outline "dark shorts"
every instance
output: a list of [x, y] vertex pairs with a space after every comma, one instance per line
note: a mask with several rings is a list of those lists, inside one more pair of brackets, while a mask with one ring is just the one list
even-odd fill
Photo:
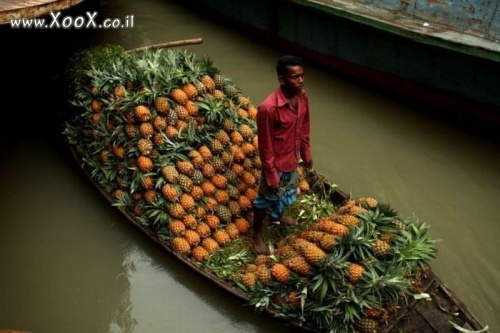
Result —
[[264, 174], [262, 172], [259, 187], [259, 193], [257, 197], [253, 202], [253, 206], [259, 209], [264, 209], [271, 208], [269, 216], [272, 221], [278, 221], [287, 207], [297, 200], [298, 174], [296, 170], [291, 172], [279, 172], [280, 182], [280, 189], [278, 193], [273, 193], [264, 178]]

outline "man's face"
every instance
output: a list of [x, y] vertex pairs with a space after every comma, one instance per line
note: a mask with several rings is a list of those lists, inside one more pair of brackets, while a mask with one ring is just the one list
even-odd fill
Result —
[[299, 94], [302, 90], [304, 82], [304, 73], [303, 66], [296, 65], [298, 66], [287, 66], [287, 74], [279, 77], [280, 84], [290, 93], [294, 95]]

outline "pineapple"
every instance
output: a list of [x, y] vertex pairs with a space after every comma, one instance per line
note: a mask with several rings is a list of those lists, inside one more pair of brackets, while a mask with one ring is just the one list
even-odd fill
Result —
[[137, 143], [137, 147], [139, 151], [142, 155], [149, 156], [153, 150], [154, 146], [152, 141], [148, 139], [142, 138], [140, 139], [139, 139]]
[[179, 174], [175, 166], [170, 164], [163, 167], [161, 171], [162, 175], [169, 183], [174, 184], [178, 183], [179, 179]]
[[185, 176], [191, 177], [193, 173], [194, 170], [194, 166], [192, 162], [188, 160], [178, 160], [176, 163], [177, 170], [182, 174], [187, 175]]
[[231, 241], [231, 239], [229, 235], [225, 229], [218, 229], [213, 232], [212, 236], [217, 243], [222, 247], [228, 245]]
[[206, 249], [209, 254], [211, 254], [220, 249], [220, 247], [218, 243], [211, 237], [205, 237], [201, 242], [202, 247]]
[[360, 219], [356, 216], [349, 214], [343, 214], [345, 215], [340, 215], [338, 218], [339, 223], [340, 223], [348, 227], [351, 226], [355, 226], [359, 225], [360, 221]]
[[198, 222], [195, 216], [191, 214], [187, 214], [183, 217], [182, 221], [186, 228], [191, 229], [195, 229], [198, 223]]
[[215, 207], [215, 212], [222, 222], [227, 223], [231, 222], [231, 218], [232, 216], [230, 211], [227, 206], [219, 204]]
[[155, 130], [161, 131], [165, 129], [167, 125], [166, 118], [166, 117], [158, 115], [153, 120], [153, 126]]
[[226, 231], [232, 240], [233, 240], [239, 237], [239, 231], [235, 223], [231, 222], [226, 225]]
[[200, 170], [196, 169], [194, 169], [192, 173], [191, 178], [193, 185], [200, 185], [205, 179], [202, 172]]
[[172, 235], [177, 236], [182, 236], [184, 233], [186, 229], [184, 223], [183, 225], [182, 221], [175, 219], [174, 219], [168, 224], [168, 228]]
[[192, 179], [184, 174], [180, 173], [179, 176], [179, 184], [182, 190], [187, 193], [190, 193], [194, 184], [193, 183]]
[[245, 287], [251, 290], [252, 289], [254, 288], [257, 278], [257, 274], [254, 272], [248, 272], [240, 274], [238, 278]]
[[154, 99], [154, 103], [155, 107], [159, 114], [163, 115], [167, 115], [170, 110], [170, 105], [168, 101], [167, 97], [163, 96], [159, 96]]
[[238, 217], [234, 222], [240, 234], [244, 235], [248, 233], [250, 229], [251, 226], [249, 221], [246, 219], [242, 217]]
[[376, 257], [380, 257], [384, 256], [389, 253], [390, 249], [391, 248], [389, 243], [385, 241], [380, 239], [376, 239], [374, 243], [373, 250], [374, 254]]
[[153, 189], [147, 189], [149, 190], [145, 190], [143, 194], [144, 200], [149, 204], [153, 204], [156, 198], [157, 194], [157, 192]]
[[356, 327], [360, 332], [361, 333], [377, 333], [379, 325], [377, 321], [373, 319], [369, 318], [360, 318], [356, 323]]
[[193, 117], [195, 117], [198, 113], [199, 110], [198, 107], [194, 101], [188, 100], [184, 106], [187, 112], [188, 116]]
[[186, 120], [189, 116], [188, 110], [182, 105], [179, 104], [175, 106], [174, 110], [177, 115], [177, 117], [176, 128], [180, 130], [184, 125], [186, 123], [178, 122], [181, 120]]
[[139, 132], [142, 138], [149, 139], [154, 133], [154, 129], [153, 125], [149, 122], [144, 122], [139, 125]]
[[215, 187], [219, 189], [223, 189], [226, 187], [227, 183], [227, 179], [224, 175], [216, 173], [210, 180], [211, 180]]
[[223, 145], [221, 146], [225, 146], [231, 141], [230, 137], [227, 132], [223, 129], [219, 129], [215, 134], [215, 139], [216, 139]]
[[191, 252], [191, 256], [194, 257], [192, 258], [198, 262], [202, 262], [208, 259], [209, 255], [209, 253], [203, 246], [199, 245], [193, 248]]
[[188, 255], [186, 254], [190, 254], [191, 250], [191, 247], [189, 243], [186, 239], [181, 236], [176, 236], [178, 237], [174, 237], [172, 241], [172, 245], [175, 251], [181, 254]]
[[186, 212], [190, 212], [194, 208], [195, 204], [195, 202], [191, 195], [187, 193], [184, 193], [180, 196], [179, 201], [180, 203]]
[[101, 113], [102, 111], [102, 107], [101, 102], [97, 99], [93, 99], [91, 102], [91, 108], [94, 113]]
[[288, 284], [290, 276], [290, 270], [284, 264], [280, 263], [275, 263], [271, 268], [271, 276], [280, 283], [285, 285]]
[[254, 134], [254, 132], [252, 128], [249, 125], [245, 124], [240, 124], [239, 129], [239, 131], [245, 139], [251, 139]]
[[[252, 201], [245, 195], [240, 195], [237, 200], [238, 205], [240, 206], [241, 210], [245, 210], [251, 208], [252, 204]], [[245, 192], [246, 192], [253, 189], [248, 188]], [[258, 192], [253, 191], [256, 193]], [[256, 195], [255, 196], [256, 198]]]
[[201, 186], [197, 185], [193, 185], [192, 189], [190, 193], [194, 200], [197, 201], [201, 200], [203, 198], [204, 194], [204, 192]]
[[220, 223], [220, 219], [217, 215], [213, 214], [207, 214], [205, 217], [204, 222], [213, 230], [217, 229], [219, 227]]
[[290, 270], [295, 272], [300, 275], [305, 276], [307, 276], [311, 274], [311, 270], [312, 270], [311, 266], [305, 258], [299, 255], [292, 257], [283, 261], [283, 265], [284, 263]]
[[216, 199], [219, 204], [224, 204], [228, 203], [230, 199], [229, 195], [226, 191], [218, 189], [219, 190], [216, 190], [214, 194], [214, 198]]
[[204, 144], [198, 147], [198, 151], [204, 160], [206, 162], [210, 160], [212, 156], [212, 153], [210, 149], [209, 149], [207, 145]]
[[195, 230], [201, 238], [205, 238], [211, 235], [211, 230], [209, 226], [204, 222], [198, 222], [197, 226], [196, 226]]
[[257, 279], [265, 285], [269, 285], [271, 282], [272, 277], [271, 274], [270, 269], [264, 265], [259, 265], [257, 268], [257, 273], [256, 271], [257, 277]]
[[215, 82], [212, 77], [208, 76], [210, 75], [205, 75], [199, 80], [202, 82], [206, 89], [206, 91], [212, 93], [215, 89], [216, 87]]
[[140, 170], [145, 173], [152, 171], [153, 167], [154, 167], [152, 159], [147, 156], [143, 155], [140, 155], [137, 159], [137, 164]]
[[201, 187], [205, 195], [205, 196], [210, 197], [214, 195], [217, 189], [213, 184], [211, 181], [206, 181], [208, 180], [201, 182]]
[[141, 122], [146, 122], [150, 120], [151, 118], [151, 112], [147, 106], [143, 105], [137, 105], [134, 110], [134, 114], [138, 121]]
[[187, 94], [180, 88], [173, 88], [170, 93], [170, 97], [179, 105], [185, 105], [188, 100], [189, 99]]
[[196, 246], [200, 243], [200, 236], [194, 230], [188, 229], [189, 230], [185, 230], [184, 235], [183, 235], [191, 247], [195, 247]]
[[198, 150], [191, 150], [188, 152], [188, 156], [190, 159], [192, 164], [195, 169], [201, 169], [205, 163], [205, 161], [202, 155], [201, 154]]
[[185, 210], [181, 204], [177, 202], [173, 202], [168, 205], [168, 212], [172, 218], [182, 220], [182, 218], [186, 215], [186, 211]]
[[198, 93], [198, 90], [197, 90], [195, 85], [194, 84], [189, 82], [184, 84], [181, 89], [183, 90], [189, 100], [193, 100], [197, 97]]
[[227, 204], [227, 206], [229, 210], [231, 215], [234, 216], [238, 216], [241, 212], [242, 209], [241, 208], [238, 202], [233, 200], [230, 200]]
[[365, 270], [363, 266], [359, 264], [355, 263], [351, 263], [348, 267], [348, 278], [351, 283], [357, 283], [359, 280], [363, 275]]

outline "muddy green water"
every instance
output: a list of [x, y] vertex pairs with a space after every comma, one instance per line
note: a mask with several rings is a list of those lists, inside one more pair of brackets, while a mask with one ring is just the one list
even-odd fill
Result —
[[[3, 81], [9, 88], [2, 93], [2, 125], [0, 148], [0, 328], [15, 328], [39, 333], [198, 332], [292, 332], [266, 317], [257, 315], [171, 258], [125, 222], [121, 216], [100, 197], [65, 153], [55, 119], [65, 110], [57, 101], [61, 91], [51, 83], [70, 46], [85, 44], [119, 43], [128, 48], [174, 40], [203, 37], [203, 44], [187, 47], [196, 53], [209, 55], [225, 75], [230, 76], [256, 105], [277, 85], [274, 70], [275, 60], [281, 53], [196, 14], [172, 1], [149, 0], [140, 1], [100, 1], [99, 16], [111, 18], [135, 15], [135, 29], [76, 31], [22, 31], [0, 30], [11, 46], [1, 56], [2, 64], [20, 72], [20, 77], [4, 75]], [[433, 265], [434, 270], [462, 299], [483, 324], [488, 324], [492, 332], [500, 331], [500, 322], [496, 314], [500, 308], [500, 262], [497, 251], [500, 234], [500, 219], [497, 208], [500, 197], [500, 158], [498, 142], [453, 124], [430, 117], [421, 108], [403, 103], [351, 82], [308, 63], [306, 67], [306, 88], [310, 95], [312, 110], [312, 139], [315, 167], [345, 191], [356, 196], [372, 196], [391, 205], [405, 215], [413, 215], [431, 225], [432, 236], [441, 240], [438, 244], [438, 256]], [[33, 47], [33, 40], [42, 40], [46, 47]]]

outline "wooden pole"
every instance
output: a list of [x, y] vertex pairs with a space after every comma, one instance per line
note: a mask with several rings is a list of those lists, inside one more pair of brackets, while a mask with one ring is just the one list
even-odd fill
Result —
[[201, 44], [202, 42], [202, 38], [194, 38], [196, 39], [191, 39], [175, 41], [168, 42], [141, 47], [136, 48], [131, 50], [126, 51], [129, 52], [133, 51], [133, 52], [149, 50], [154, 49], [166, 48], [171, 47], [188, 45]]

